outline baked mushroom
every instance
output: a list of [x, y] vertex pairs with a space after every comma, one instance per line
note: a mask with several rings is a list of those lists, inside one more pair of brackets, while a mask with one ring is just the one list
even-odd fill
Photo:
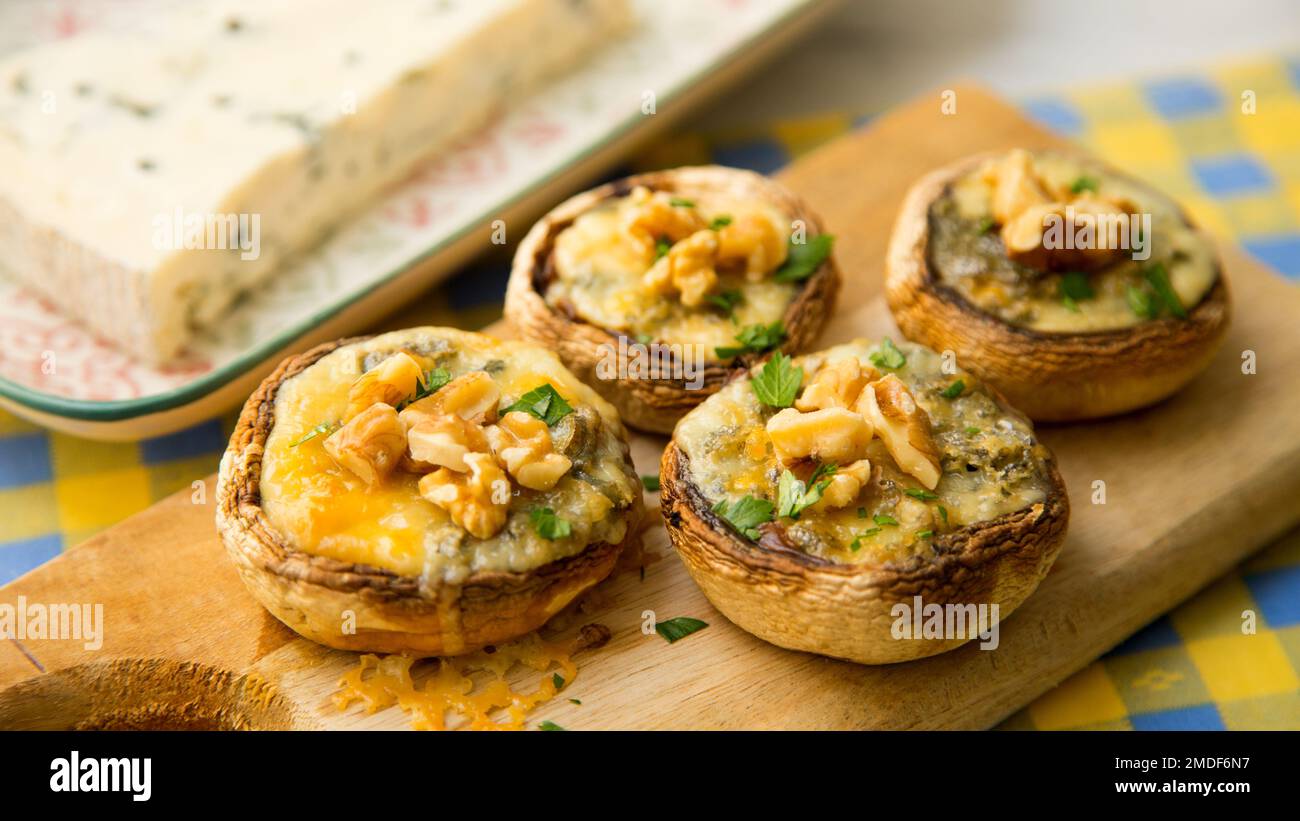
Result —
[[[986, 633], [1031, 594], [1054, 562], [1065, 537], [1070, 506], [1051, 452], [1035, 438], [1032, 425], [995, 391], [965, 371], [946, 375], [942, 356], [914, 344], [859, 340], [794, 360], [779, 355], [727, 385], [681, 420], [661, 464], [661, 502], [670, 538], [695, 581], [722, 614], [750, 633], [783, 647], [871, 664], [909, 660], [940, 653]], [[931, 634], [934, 612], [954, 627]]]
[[1075, 420], [1113, 415], [1152, 404], [1176, 392], [1206, 367], [1225, 335], [1230, 316], [1229, 294], [1213, 244], [1167, 196], [1096, 161], [1069, 153], [1015, 151], [975, 156], [929, 174], [914, 185], [903, 202], [886, 258], [886, 297], [903, 335], [937, 350], [954, 352], [961, 365], [996, 386], [1015, 406], [1035, 420]]
[[673, 169], [629, 177], [575, 196], [545, 215], [521, 242], [515, 256], [505, 302], [505, 314], [525, 338], [557, 352], [570, 369], [614, 404], [630, 426], [665, 434], [682, 415], [720, 387], [731, 376], [776, 349], [790, 354], [810, 347], [832, 311], [840, 278], [831, 255], [832, 237], [824, 233], [820, 222], [797, 197], [775, 182], [749, 171], [710, 166]]
[[282, 362], [245, 404], [221, 464], [217, 492], [217, 528], [246, 586], [271, 613], [304, 637], [338, 649], [423, 656], [460, 654], [511, 640], [539, 627], [579, 594], [608, 575], [624, 547], [635, 541], [642, 508], [640, 483], [632, 468], [625, 430], [614, 408], [569, 373], [552, 353], [524, 344], [443, 328], [418, 328], [322, 345]]

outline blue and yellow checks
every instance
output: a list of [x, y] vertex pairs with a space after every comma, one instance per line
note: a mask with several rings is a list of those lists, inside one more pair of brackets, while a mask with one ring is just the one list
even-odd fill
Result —
[[[1200, 225], [1239, 244], [1300, 286], [1300, 60], [1275, 59], [1194, 75], [1074, 91], [1024, 101], [1030, 115], [1176, 196]], [[1112, 728], [1157, 729], [1300, 728], [1300, 534], [1298, 530], [1147, 628], [1010, 719], [1005, 727], [1035, 729]], [[233, 415], [176, 434], [134, 444], [101, 444], [47, 432], [0, 412], [0, 584], [215, 470]], [[759, 133], [685, 134], [661, 141], [631, 163], [634, 169], [714, 162], [769, 172], [866, 119], [835, 114], [775, 124]], [[492, 258], [447, 283], [419, 314], [394, 319], [392, 327], [423, 322], [479, 327], [498, 318], [508, 270], [507, 260]], [[1242, 633], [1243, 614], [1254, 614], [1255, 632]]]

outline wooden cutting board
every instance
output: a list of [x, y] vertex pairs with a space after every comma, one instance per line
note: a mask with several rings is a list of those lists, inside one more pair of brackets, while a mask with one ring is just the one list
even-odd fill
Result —
[[[601, 587], [605, 604], [580, 620], [602, 622], [614, 631], [608, 646], [579, 656], [580, 674], [563, 698], [539, 708], [530, 721], [549, 719], [566, 728], [984, 728], [997, 723], [1217, 577], [1300, 519], [1300, 386], [1293, 363], [1300, 360], [1300, 292], [1230, 247], [1222, 250], [1236, 305], [1233, 329], [1210, 369], [1177, 397], [1155, 408], [1107, 422], [1040, 427], [1041, 436], [1057, 454], [1073, 504], [1069, 538], [1059, 560], [1038, 591], [1003, 625], [999, 650], [987, 652], [970, 645], [939, 657], [895, 666], [866, 667], [783, 650], [746, 635], [712, 608], [688, 577], [658, 524], [647, 531], [648, 549], [659, 557], [644, 574], [624, 574]], [[82, 688], [106, 687], [101, 673], [113, 660], [160, 658], [199, 665], [144, 665], [128, 689], [147, 702], [151, 688], [193, 692], [195, 704], [251, 672], [277, 692], [273, 725], [401, 728], [409, 725], [400, 710], [338, 713], [327, 703], [341, 674], [356, 664], [356, 657], [300, 640], [261, 609], [243, 589], [213, 529], [212, 478], [197, 492], [180, 492], [3, 588], [0, 602], [100, 602], [106, 625], [103, 649], [91, 653], [74, 641], [0, 641], [0, 688], [28, 681], [0, 698], [0, 725], [56, 726], [79, 708]], [[879, 296], [884, 250], [895, 211], [908, 184], [925, 171], [971, 152], [1017, 146], [1046, 147], [1060, 142], [977, 88], [956, 87], [957, 114], [942, 115], [938, 91], [798, 161], [779, 176], [826, 217], [848, 285], [824, 342], [896, 332]], [[673, 645], [641, 629], [648, 610], [659, 620], [683, 615], [701, 618], [711, 626]], [[656, 473], [663, 439], [639, 436], [633, 454], [640, 473]], [[1256, 352], [1258, 374], [1242, 374], [1242, 351]], [[1092, 503], [1095, 481], [1106, 483], [1105, 505]]]

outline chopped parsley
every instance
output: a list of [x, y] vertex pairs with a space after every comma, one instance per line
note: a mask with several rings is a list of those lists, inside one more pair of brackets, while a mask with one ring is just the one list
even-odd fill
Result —
[[549, 720], [545, 720], [538, 725], [540, 731], [565, 731], [565, 728]]
[[939, 498], [938, 495], [928, 490], [916, 488], [908, 488], [904, 490], [907, 495], [920, 500], [933, 500]]
[[923, 530], [916, 533], [917, 538], [924, 539], [929, 538], [933, 536], [933, 530]]
[[893, 517], [886, 514], [877, 514], [872, 518], [876, 525], [881, 526], [898, 526], [898, 521]]
[[789, 242], [786, 262], [774, 273], [774, 279], [779, 282], [800, 282], [811, 276], [829, 256], [834, 242], [834, 236], [829, 234], [820, 234], [803, 243]]
[[672, 245], [666, 237], [661, 237], [656, 241], [655, 252], [655, 259], [657, 260], [667, 255], [671, 249]]
[[518, 411], [528, 413], [545, 422], [549, 426], [553, 426], [570, 413], [574, 409], [548, 382], [543, 384], [526, 393], [510, 406], [504, 409], [503, 413]]
[[564, 678], [558, 672], [552, 675], [552, 683], [557, 691], [563, 688], [566, 682]]
[[777, 347], [788, 337], [782, 320], [778, 320], [769, 325], [760, 323], [744, 327], [735, 337], [739, 345], [716, 347], [715, 352], [719, 358], [728, 359], [751, 353], [762, 353]]
[[835, 471], [835, 465], [820, 464], [807, 482], [800, 480], [789, 470], [783, 471], [778, 482], [778, 492], [777, 515], [785, 518], [798, 519], [803, 510], [818, 502], [831, 481], [831, 476]]
[[854, 538], [849, 548], [854, 552], [858, 551], [860, 549], [862, 540], [868, 538], [877, 534], [882, 531], [880, 527], [873, 527], [861, 533]]
[[943, 524], [946, 528], [948, 525], [948, 513], [945, 507], [941, 505], [937, 506], [938, 511]]
[[[707, 297], [710, 302], [719, 308], [730, 318], [734, 319], [734, 308], [743, 301], [743, 295], [739, 289], [731, 289], [717, 294], [712, 294]], [[762, 328], [766, 326], [759, 325], [750, 327]], [[723, 356], [720, 352], [718, 356]]]
[[290, 447], [296, 447], [306, 442], [319, 436], [331, 433], [341, 425], [336, 421], [331, 421], [318, 424], [312, 428], [301, 438], [291, 443]]
[[879, 350], [870, 354], [870, 360], [876, 367], [894, 370], [902, 368], [906, 363], [906, 357], [896, 346], [889, 337], [885, 337], [880, 345]]
[[863, 519], [867, 518], [868, 513], [866, 507], [859, 507], [857, 510], [857, 516], [859, 519]]
[[981, 433], [981, 429], [977, 427], [965, 427], [965, 434], [973, 436]]
[[582, 704], [581, 700], [574, 698], [570, 698], [569, 701], [570, 703], [581, 706]]
[[452, 378], [450, 371], [446, 368], [438, 367], [426, 371], [421, 378], [421, 383], [412, 397], [399, 405], [397, 410], [401, 410], [409, 405], [435, 393], [450, 382]]
[[1063, 303], [1070, 311], [1079, 312], [1077, 301], [1092, 299], [1095, 294], [1087, 275], [1082, 272], [1073, 271], [1063, 274], [1060, 284], [1060, 295]]
[[538, 535], [547, 540], [555, 540], [569, 537], [573, 531], [569, 520], [558, 517], [550, 507], [533, 508], [530, 514], [531, 521]]
[[722, 517], [743, 535], [752, 540], [756, 540], [760, 537], [759, 525], [772, 521], [773, 505], [767, 500], [751, 496], [745, 496], [730, 506], [725, 499], [718, 502], [711, 510]]
[[1152, 294], [1141, 288], [1129, 285], [1126, 294], [1129, 307], [1138, 317], [1145, 319], [1154, 319], [1158, 314], [1158, 307]]
[[1071, 192], [1075, 194], [1079, 194], [1085, 191], [1098, 192], [1099, 182], [1094, 176], [1083, 175], [1074, 180], [1070, 187]]
[[942, 397], [948, 399], [954, 399], [962, 395], [965, 389], [965, 385], [964, 380], [958, 379], [940, 392]]
[[1176, 317], [1183, 319], [1187, 319], [1187, 313], [1178, 296], [1171, 284], [1163, 264], [1157, 263], [1145, 268], [1144, 275], [1146, 280], [1154, 290], [1164, 308]]
[[995, 226], [996, 228], [996, 221], [992, 218], [986, 216], [979, 220], [976, 227], [977, 232], [982, 235], [987, 234], [992, 231]]
[[670, 644], [707, 627], [707, 623], [701, 620], [689, 617], [676, 617], [663, 622], [656, 622], [655, 627], [656, 632]]
[[763, 404], [776, 408], [785, 408], [791, 406], [802, 383], [804, 369], [792, 365], [789, 357], [777, 352], [751, 380], [751, 387], [755, 395]]
[[693, 200], [680, 197], [670, 197], [669, 202], [673, 207], [694, 208], [696, 204]]
[[645, 489], [650, 492], [658, 492], [660, 489], [660, 479], [659, 475], [656, 474], [652, 475], [645, 475], [641, 476], [641, 481]]
[[710, 229], [717, 231], [731, 224], [733, 220], [731, 216], [727, 215], [719, 215], [712, 220], [709, 225]]

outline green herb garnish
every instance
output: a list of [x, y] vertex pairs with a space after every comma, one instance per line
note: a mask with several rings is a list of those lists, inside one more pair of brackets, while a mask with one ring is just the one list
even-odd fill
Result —
[[565, 728], [562, 727], [549, 720], [545, 720], [538, 725], [540, 731], [565, 731]]
[[947, 527], [948, 523], [948, 512], [944, 506], [940, 505], [937, 508], [944, 526]]
[[553, 426], [573, 411], [572, 407], [549, 382], [543, 384], [526, 393], [510, 406], [504, 409], [503, 413], [518, 411], [528, 413], [542, 420], [549, 426]]
[[552, 679], [552, 683], [557, 691], [563, 688], [565, 684], [565, 679], [558, 673], [554, 673]]
[[773, 507], [771, 501], [747, 495], [729, 506], [725, 499], [719, 502], [711, 509], [727, 521], [738, 531], [751, 540], [756, 540], [761, 536], [757, 526], [772, 521]]
[[323, 422], [313, 427], [302, 437], [295, 442], [291, 443], [290, 447], [296, 447], [308, 441], [324, 434], [331, 433], [340, 426], [340, 422], [335, 421]]
[[745, 354], [754, 353], [762, 353], [777, 347], [785, 341], [787, 335], [782, 321], [778, 320], [769, 325], [760, 323], [744, 327], [735, 337], [741, 345], [726, 347], [715, 347], [715, 353], [719, 358], [728, 359]]
[[878, 514], [873, 517], [873, 520], [877, 526], [898, 526], [898, 522], [894, 517], [884, 514]]
[[791, 406], [802, 383], [804, 373], [801, 367], [793, 366], [790, 358], [777, 351], [763, 366], [759, 373], [751, 379], [751, 388], [760, 402], [774, 408], [785, 408]]
[[[734, 308], [743, 301], [743, 295], [739, 289], [732, 289], [716, 294], [712, 294], [707, 297], [710, 302], [718, 307], [729, 317], [734, 319]], [[754, 327], [762, 328], [766, 326], [759, 325]]]
[[1098, 192], [1099, 182], [1095, 177], [1084, 175], [1074, 180], [1070, 187], [1071, 192], [1075, 194], [1079, 194], [1085, 191]]
[[1152, 294], [1141, 288], [1129, 285], [1126, 293], [1128, 305], [1137, 316], [1144, 319], [1154, 319], [1158, 314], [1158, 307]]
[[731, 216], [727, 215], [719, 215], [712, 220], [709, 226], [711, 230], [717, 231], [731, 224], [733, 220]]
[[645, 489], [650, 492], [658, 492], [660, 489], [660, 476], [656, 474], [654, 475], [645, 475], [641, 476], [641, 481]]
[[582, 705], [582, 704], [581, 700], [575, 698], [571, 698], [570, 697], [569, 702], [576, 705]]
[[1082, 272], [1073, 271], [1063, 274], [1060, 284], [1060, 295], [1063, 303], [1070, 311], [1079, 312], [1077, 301], [1092, 299], [1095, 294], [1087, 275]]
[[435, 393], [451, 381], [452, 377], [450, 371], [445, 368], [439, 367], [428, 370], [424, 373], [415, 393], [411, 398], [399, 404], [397, 410], [401, 410], [409, 405]]
[[879, 350], [870, 354], [870, 361], [877, 367], [893, 370], [901, 369], [906, 363], [906, 358], [889, 337], [882, 340]]
[[657, 260], [667, 255], [671, 249], [672, 245], [666, 237], [662, 237], [657, 240], [655, 248], [655, 259]]
[[948, 399], [954, 399], [962, 395], [965, 389], [964, 380], [958, 379], [941, 392], [941, 397]]
[[868, 513], [866, 507], [859, 507], [857, 510], [857, 516], [859, 519], [863, 519], [867, 518]]
[[820, 464], [806, 483], [799, 479], [789, 470], [783, 471], [778, 482], [777, 516], [798, 519], [803, 510], [818, 502], [829, 485], [836, 469], [834, 465]]
[[798, 282], [808, 278], [818, 269], [829, 256], [834, 243], [834, 236], [829, 234], [820, 234], [803, 243], [796, 243], [791, 240], [788, 244], [788, 255], [786, 261], [774, 274], [774, 279], [779, 282]]
[[996, 226], [996, 222], [993, 218], [985, 216], [977, 224], [977, 232], [982, 235], [987, 234]]
[[696, 203], [690, 199], [679, 197], [670, 197], [669, 202], [673, 207], [694, 208]]
[[909, 496], [921, 500], [931, 500], [939, 498], [938, 495], [928, 490], [916, 488], [908, 488], [903, 491]]
[[856, 536], [850, 545], [850, 549], [854, 552], [860, 549], [862, 540], [875, 535], [881, 531], [881, 528], [875, 527], [867, 530]]
[[1178, 296], [1171, 284], [1163, 264], [1157, 263], [1146, 268], [1144, 272], [1145, 277], [1166, 309], [1175, 316], [1181, 319], [1187, 319], [1187, 313]]
[[923, 530], [916, 533], [917, 538], [926, 539], [924, 538], [929, 538], [934, 535], [932, 530]]
[[559, 517], [555, 514], [554, 510], [548, 507], [533, 508], [530, 514], [531, 521], [538, 535], [547, 540], [566, 538], [571, 535], [572, 529], [569, 521]]
[[663, 622], [656, 622], [655, 629], [658, 634], [671, 644], [689, 635], [707, 627], [707, 623], [701, 620], [689, 617], [676, 617]]

